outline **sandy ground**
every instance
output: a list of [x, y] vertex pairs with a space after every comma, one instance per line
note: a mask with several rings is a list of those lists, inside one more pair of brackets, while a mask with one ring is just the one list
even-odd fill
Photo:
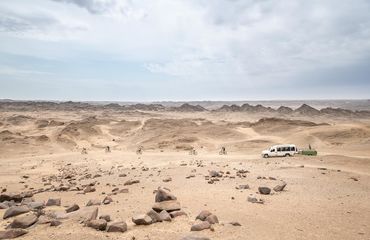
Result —
[[[53, 176], [62, 176], [66, 172], [74, 172], [77, 178], [75, 187], [95, 182], [96, 191], [84, 194], [80, 191], [47, 191], [34, 194], [34, 201], [45, 201], [49, 198], [62, 198], [62, 207], [45, 207], [46, 211], [63, 211], [66, 207], [76, 202], [81, 208], [91, 199], [102, 199], [115, 188], [128, 188], [128, 193], [112, 194], [113, 203], [99, 206], [99, 215], [109, 214], [113, 220], [123, 220], [129, 225], [126, 233], [108, 233], [85, 227], [73, 219], [63, 219], [61, 226], [51, 227], [47, 224], [36, 224], [28, 228], [28, 233], [18, 239], [179, 239], [188, 235], [204, 236], [213, 239], [370, 239], [370, 121], [365, 119], [322, 119], [303, 117], [292, 119], [293, 123], [274, 119], [258, 123], [261, 116], [254, 116], [238, 113], [227, 114], [203, 113], [134, 112], [130, 113], [82, 112], [30, 112], [1, 112], [0, 137], [0, 187], [8, 192], [18, 192], [43, 189], [52, 186], [58, 186], [67, 180], [54, 179], [42, 181]], [[157, 223], [146, 226], [135, 226], [131, 219], [135, 214], [146, 213], [154, 203], [154, 192], [160, 186], [166, 186], [176, 196], [187, 216], [176, 217], [170, 222]], [[310, 144], [320, 152], [316, 157], [297, 156], [281, 158], [261, 158], [260, 151], [276, 143], [294, 143], [302, 149]], [[220, 223], [213, 225], [214, 231], [207, 229], [200, 232], [191, 232], [190, 228], [201, 210], [208, 210], [217, 215]], [[284, 191], [265, 195], [258, 194], [258, 187], [263, 186], [273, 188], [282, 181], [288, 183]], [[223, 177], [211, 184], [206, 179], [210, 170], [223, 171]], [[251, 195], [264, 199], [264, 204], [251, 203], [246, 200]], [[64, 122], [40, 127], [40, 120]], [[0, 228], [4, 229], [15, 218], [9, 218], [1, 221]], [[141, 180], [138, 184], [124, 186], [124, 182], [131, 179]], [[221, 146], [225, 146], [228, 152], [227, 156], [217, 154]], [[248, 170], [244, 178], [237, 176], [237, 170]], [[239, 190], [235, 187], [247, 183], [251, 189]], [[145, 147], [142, 155], [134, 154], [138, 146]], [[198, 155], [188, 155], [192, 146], [197, 150]], [[111, 146], [112, 152], [105, 153], [104, 146]], [[90, 172], [91, 178], [78, 180]], [[82, 147], [87, 148], [88, 154], [81, 154]], [[162, 182], [167, 177], [173, 178], [171, 182]], [[234, 221], [240, 222], [241, 226], [230, 225]], [[7, 209], [0, 209], [1, 216]], [[302, 120], [316, 124], [311, 126]], [[128, 176], [119, 177], [123, 172]], [[192, 173], [196, 176], [187, 179]]]

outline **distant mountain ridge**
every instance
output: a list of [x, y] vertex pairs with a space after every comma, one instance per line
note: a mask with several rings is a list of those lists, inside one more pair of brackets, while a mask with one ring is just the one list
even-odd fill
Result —
[[285, 115], [292, 115], [313, 116], [328, 115], [338, 117], [370, 117], [370, 111], [362, 110], [352, 110], [340, 108], [325, 107], [319, 110], [307, 104], [303, 104], [295, 109], [285, 106], [281, 106], [277, 108], [267, 107], [260, 104], [252, 105], [245, 103], [241, 105], [231, 104], [233, 105], [224, 105], [219, 108], [211, 110], [204, 107], [198, 104], [196, 105], [185, 103], [179, 106], [165, 106], [161, 104], [147, 104], [139, 103], [128, 105], [121, 105], [117, 103], [111, 103], [103, 105], [101, 103], [100, 105], [83, 102], [71, 102], [73, 101], [61, 102], [35, 101], [15, 101], [0, 101], [0, 110], [11, 111], [28, 111], [31, 109], [35, 111], [40, 110], [59, 110], [63, 111], [84, 110], [106, 110], [129, 111], [163, 111], [186, 112], [245, 112], [253, 114], [264, 113], [275, 113]]

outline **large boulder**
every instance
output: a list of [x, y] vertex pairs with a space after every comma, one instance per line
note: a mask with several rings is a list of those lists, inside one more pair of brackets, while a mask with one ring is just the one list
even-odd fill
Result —
[[159, 187], [156, 193], [155, 198], [155, 202], [160, 202], [172, 200], [177, 200], [177, 199], [169, 190], [162, 187]]
[[153, 205], [152, 209], [156, 211], [157, 212], [162, 212], [160, 211], [166, 210], [167, 212], [171, 212], [179, 210], [181, 210], [181, 208], [180, 203], [175, 200], [171, 200], [169, 201], [157, 202]]
[[13, 206], [9, 208], [5, 211], [5, 212], [3, 216], [3, 220], [4, 219], [15, 216], [25, 213], [29, 212], [31, 210], [26, 206]]
[[136, 215], [132, 217], [132, 222], [133, 222], [137, 225], [150, 225], [152, 222], [152, 218], [145, 214], [138, 214], [140, 215]]
[[174, 211], [169, 213], [172, 219], [173, 218], [181, 216], [187, 216], [187, 215], [184, 211], [180, 210], [178, 211]]
[[29, 232], [25, 231], [27, 230], [21, 229], [7, 229], [9, 230], [1, 231], [0, 232], [0, 239], [13, 239], [23, 235]]
[[35, 223], [38, 219], [38, 217], [34, 214], [29, 214], [27, 215], [18, 217], [13, 220], [13, 221], [9, 226], [8, 224], [8, 228], [19, 228], [24, 229], [29, 227]]
[[204, 219], [210, 223], [210, 224], [214, 224], [219, 223], [219, 221], [216, 215], [212, 214], [206, 217], [208, 218]]

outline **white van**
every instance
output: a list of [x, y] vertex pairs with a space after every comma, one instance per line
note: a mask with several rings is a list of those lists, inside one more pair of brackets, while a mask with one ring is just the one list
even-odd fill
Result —
[[291, 144], [286, 144], [282, 145], [276, 145], [269, 148], [271, 149], [262, 151], [262, 157], [266, 158], [271, 157], [281, 157], [292, 156], [298, 152], [297, 148], [295, 145]]

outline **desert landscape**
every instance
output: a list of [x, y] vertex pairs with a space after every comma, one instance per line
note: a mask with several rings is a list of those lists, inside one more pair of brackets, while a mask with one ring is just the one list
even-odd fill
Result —
[[[18, 237], [22, 239], [153, 239], [365, 239], [370, 239], [370, 111], [366, 109], [349, 109], [327, 106], [316, 108], [306, 104], [293, 108], [288, 106], [268, 107], [260, 104], [232, 103], [219, 105], [186, 103], [180, 104], [127, 104], [109, 103], [0, 101], [0, 206], [1, 224], [0, 239]], [[298, 149], [306, 149], [310, 146], [319, 152], [317, 156], [305, 156], [298, 154], [289, 157], [263, 158], [260, 153], [274, 144], [297, 144]]]

